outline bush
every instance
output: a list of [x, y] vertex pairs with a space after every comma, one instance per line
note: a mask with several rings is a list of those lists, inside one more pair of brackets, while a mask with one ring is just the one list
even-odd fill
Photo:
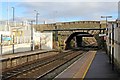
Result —
[[39, 49], [39, 45], [35, 45], [35, 49]]

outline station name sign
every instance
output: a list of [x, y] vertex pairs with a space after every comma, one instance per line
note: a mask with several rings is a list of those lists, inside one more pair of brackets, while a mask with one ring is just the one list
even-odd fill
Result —
[[106, 34], [99, 34], [99, 36], [106, 36]]

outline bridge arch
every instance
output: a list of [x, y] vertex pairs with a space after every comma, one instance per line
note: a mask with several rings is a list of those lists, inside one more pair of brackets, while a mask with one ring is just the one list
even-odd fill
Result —
[[65, 42], [66, 46], [65, 44], [65, 50], [70, 49], [71, 49], [71, 44], [70, 43], [73, 38], [78, 36], [78, 39], [82, 39], [82, 37], [93, 37], [93, 35], [88, 33], [89, 32], [75, 32], [73, 33], [69, 36]]

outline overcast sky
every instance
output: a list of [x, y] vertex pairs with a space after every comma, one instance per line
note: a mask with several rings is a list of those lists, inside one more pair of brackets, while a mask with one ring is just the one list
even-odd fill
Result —
[[1, 0], [1, 2], [118, 2], [120, 0]]
[[[100, 16], [106, 15], [105, 16], [109, 15], [113, 16], [112, 20], [116, 19], [118, 15], [118, 1], [120, 0], [110, 0], [106, 2], [103, 1], [105, 0], [83, 0], [79, 1], [79, 0], [69, 0], [62, 1], [64, 0], [58, 0], [62, 2], [59, 2], [55, 0], [49, 1], [51, 0], [35, 0], [31, 0], [31, 2], [28, 0], [18, 0], [20, 1], [14, 0], [4, 0], [3, 2], [2, 0], [2, 5], [0, 9], [2, 12], [2, 18], [1, 16], [2, 20], [11, 19], [12, 17], [12, 8], [10, 7], [15, 7], [15, 18], [16, 20], [31, 19], [35, 19], [36, 12], [34, 10], [38, 11], [39, 15], [39, 22], [43, 22], [46, 21], [47, 23], [54, 22], [74, 21], [83, 20], [101, 20]], [[9, 4], [9, 9], [8, 7]], [[7, 16], [8, 15], [10, 16]]]

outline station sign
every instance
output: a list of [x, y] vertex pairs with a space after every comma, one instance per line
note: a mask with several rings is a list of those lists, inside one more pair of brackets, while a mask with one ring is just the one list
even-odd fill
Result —
[[107, 35], [105, 34], [99, 34], [99, 38], [100, 36], [103, 40], [107, 40]]
[[12, 40], [12, 38], [8, 36], [4, 36], [6, 37], [2, 37], [3, 42], [4, 41], [8, 41]]
[[99, 34], [100, 38], [102, 36], [106, 36], [106, 34]]

